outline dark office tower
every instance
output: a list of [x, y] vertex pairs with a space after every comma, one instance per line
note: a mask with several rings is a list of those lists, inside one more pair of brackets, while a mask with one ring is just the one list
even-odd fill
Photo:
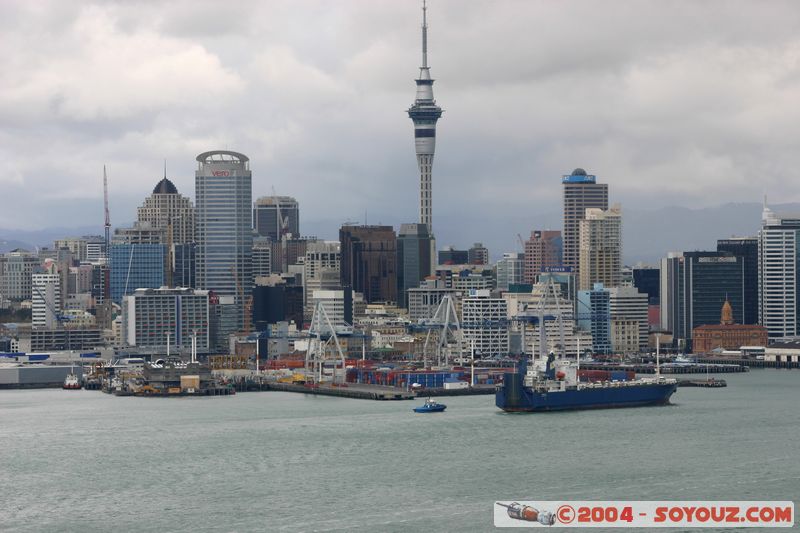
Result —
[[539, 275], [544, 272], [549, 268], [561, 266], [563, 242], [561, 232], [557, 230], [535, 230], [531, 232], [530, 239], [525, 242], [523, 276], [525, 283], [534, 283], [538, 282]]
[[633, 284], [640, 292], [648, 295], [648, 304], [654, 305], [659, 303], [660, 275], [660, 268], [633, 268]]
[[173, 245], [173, 283], [174, 287], [191, 288], [196, 288], [196, 243], [185, 243], [183, 244], [177, 244]]
[[407, 308], [407, 289], [418, 288], [421, 281], [430, 274], [429, 269], [431, 261], [430, 255], [431, 251], [431, 239], [426, 224], [402, 224], [397, 240], [397, 274], [399, 306]]
[[356, 292], [362, 293], [367, 303], [380, 302], [397, 302], [396, 243], [396, 236], [392, 226], [358, 226], [344, 225], [340, 230], [341, 255], [340, 272], [341, 285], [345, 287], [349, 286]]
[[266, 196], [258, 199], [253, 206], [253, 226], [257, 234], [262, 237], [268, 237], [273, 241], [278, 242], [284, 237], [299, 237], [299, 204], [295, 198], [286, 196]]
[[294, 285], [283, 283], [268, 286], [256, 285], [252, 291], [253, 299], [253, 324], [256, 331], [265, 331], [269, 325], [284, 321], [289, 322], [294, 322], [300, 331], [303, 327], [303, 287], [299, 285]]
[[196, 279], [197, 288], [214, 291], [219, 300], [219, 310], [220, 320], [218, 333], [219, 347], [227, 346], [228, 335], [242, 328], [244, 324], [244, 299], [249, 295], [253, 285], [252, 268], [252, 176], [249, 166], [249, 158], [241, 153], [221, 150], [206, 152], [197, 156], [198, 168], [195, 175], [196, 219], [197, 244], [196, 253]]
[[469, 264], [469, 252], [466, 250], [455, 250], [452, 246], [448, 246], [438, 252], [438, 265], [465, 264]]
[[733, 321], [741, 325], [744, 294], [743, 280], [744, 264], [741, 258], [726, 252], [698, 251], [694, 252], [672, 253], [661, 261], [660, 278], [661, 286], [660, 290], [661, 322], [662, 327], [672, 332], [678, 348], [690, 349], [692, 332], [698, 326], [719, 323], [720, 310], [727, 299], [733, 309]]
[[758, 265], [759, 261], [758, 250], [758, 237], [743, 237], [739, 238], [721, 239], [717, 241], [717, 252], [729, 252], [742, 259], [744, 266], [744, 295], [743, 324], [758, 324]]
[[468, 263], [475, 265], [489, 265], [489, 252], [487, 248], [481, 243], [475, 243], [468, 251]]
[[579, 266], [580, 244], [580, 221], [585, 219], [586, 208], [597, 208], [603, 210], [608, 210], [608, 184], [596, 184], [596, 176], [587, 174], [585, 170], [577, 168], [571, 174], [562, 176], [563, 192], [563, 250], [562, 261], [564, 266], [572, 268], [577, 278]]

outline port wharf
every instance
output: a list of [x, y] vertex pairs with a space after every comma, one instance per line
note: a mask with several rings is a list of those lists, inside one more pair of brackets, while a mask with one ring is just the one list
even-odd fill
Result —
[[728, 365], [738, 365], [753, 368], [797, 369], [800, 369], [800, 361], [782, 361], [736, 358], [727, 358], [707, 357], [697, 359], [697, 363], [713, 365], [715, 364]]
[[[749, 368], [740, 362], [736, 363], [732, 362], [715, 361], [713, 362], [698, 361], [698, 364], [675, 365], [671, 364], [664, 364], [660, 365], [660, 374], [696, 374], [719, 373], [739, 373], [749, 371]], [[585, 363], [581, 362], [581, 369], [592, 370], [604, 370], [631, 371], [637, 374], [656, 374], [656, 367], [652, 364], [615, 364], [593, 363]]]
[[713, 388], [720, 388], [727, 387], [727, 383], [724, 379], [710, 378], [706, 380], [688, 380], [682, 379], [678, 380], [678, 387], [690, 387]]
[[417, 397], [416, 393], [388, 386], [348, 384], [344, 386], [337, 386], [322, 384], [299, 384], [272, 382], [262, 382], [263, 390], [291, 392], [327, 396], [333, 396], [360, 399], [383, 400], [411, 400]]

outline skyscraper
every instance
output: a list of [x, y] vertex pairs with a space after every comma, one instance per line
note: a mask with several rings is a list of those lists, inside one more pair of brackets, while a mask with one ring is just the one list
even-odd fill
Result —
[[606, 287], [616, 287], [621, 284], [622, 252], [622, 233], [621, 210], [618, 204], [608, 210], [590, 208], [586, 210], [585, 218], [579, 222], [579, 290], [591, 290], [595, 283], [601, 283]]
[[489, 265], [489, 252], [487, 248], [481, 243], [474, 243], [472, 247], [468, 251], [468, 263], [474, 265]]
[[[800, 262], [797, 257], [800, 250], [800, 215], [787, 215], [775, 213], [765, 206], [762, 215], [762, 227], [759, 233], [759, 314], [760, 324], [768, 329], [769, 338], [791, 337], [798, 334], [798, 295]], [[737, 311], [737, 303], [732, 301], [733, 309]]]
[[167, 256], [166, 245], [160, 244], [138, 244], [116, 243], [110, 246], [110, 297], [116, 303], [121, 303], [124, 296], [132, 294], [137, 288], [158, 288], [165, 284], [165, 267], [167, 263]]
[[571, 174], [562, 176], [563, 192], [563, 254], [562, 261], [564, 266], [572, 268], [576, 273], [579, 268], [579, 221], [585, 219], [586, 208], [597, 208], [603, 210], [608, 210], [608, 184], [596, 184], [596, 176], [587, 174], [585, 170], [577, 167]]
[[538, 282], [538, 277], [547, 268], [561, 265], [562, 251], [563, 243], [560, 230], [535, 230], [531, 232], [530, 239], [525, 242], [524, 259], [524, 282], [532, 284]]
[[429, 233], [433, 235], [432, 216], [432, 166], [434, 157], [436, 124], [442, 113], [442, 109], [437, 105], [434, 99], [432, 87], [434, 81], [431, 77], [427, 61], [427, 31], [426, 6], [423, 1], [422, 48], [422, 65], [420, 69], [419, 78], [415, 80], [417, 88], [414, 104], [407, 111], [414, 124], [415, 146], [420, 177], [419, 222], [427, 225]]
[[727, 251], [740, 258], [744, 264], [744, 287], [743, 320], [741, 324], [749, 325], [758, 324], [758, 267], [759, 263], [758, 248], [758, 237], [733, 237], [728, 239], [721, 239], [717, 241], [717, 251]]
[[61, 279], [53, 263], [39, 272], [34, 272], [31, 277], [32, 281], [32, 327], [53, 329], [60, 325], [59, 315], [62, 308]]
[[173, 244], [181, 244], [194, 242], [194, 231], [195, 221], [194, 210], [190, 199], [180, 194], [174, 184], [166, 176], [166, 171], [164, 176], [155, 186], [152, 193], [137, 210], [140, 225], [149, 224], [151, 228], [164, 230], [168, 241], [170, 228], [172, 235], [171, 239]]
[[734, 320], [740, 324], [742, 319], [742, 304], [744, 296], [743, 280], [744, 264], [740, 257], [734, 256], [728, 252], [704, 251], [670, 253], [661, 260], [660, 316], [662, 328], [671, 331], [678, 348], [691, 348], [692, 331], [698, 326], [718, 323], [720, 310], [725, 301], [729, 300], [734, 310]]
[[248, 297], [253, 286], [252, 263], [252, 177], [247, 156], [236, 152], [219, 150], [206, 152], [197, 156], [198, 168], [195, 176], [196, 198], [196, 230], [197, 238], [196, 261], [196, 282], [199, 288], [213, 291], [219, 298], [220, 309], [219, 340], [220, 345], [227, 344], [227, 335], [243, 327], [244, 321], [244, 299]]
[[287, 196], [265, 196], [257, 199], [253, 207], [253, 226], [258, 236], [268, 237], [273, 241], [280, 241], [284, 237], [299, 237], [299, 204], [295, 198]]
[[[188, 268], [187, 257], [193, 259], [193, 250], [195, 238], [195, 213], [190, 199], [180, 194], [174, 184], [167, 178], [165, 169], [164, 176], [155, 186], [152, 193], [137, 210], [138, 222], [131, 232], [135, 232], [137, 228], [150, 228], [162, 236], [167, 249], [165, 272], [166, 285], [188, 287], [190, 283], [194, 283], [194, 267]], [[140, 234], [145, 235], [147, 230], [141, 230]]]
[[418, 288], [420, 284], [430, 273], [431, 255], [431, 239], [426, 224], [401, 224], [397, 242], [397, 273], [399, 306], [407, 309], [407, 289]]
[[343, 225], [340, 230], [341, 255], [340, 262], [340, 276], [342, 288], [351, 287], [354, 291], [362, 293], [366, 302], [397, 302], [397, 293], [396, 236], [392, 226], [359, 226]]
[[503, 256], [496, 264], [496, 289], [504, 291], [509, 290], [510, 286], [519, 284], [523, 282], [523, 270], [524, 266], [523, 254], [515, 252], [506, 252]]

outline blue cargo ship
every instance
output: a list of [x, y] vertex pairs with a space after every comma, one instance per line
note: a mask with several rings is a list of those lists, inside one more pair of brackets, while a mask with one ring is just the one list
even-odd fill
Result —
[[529, 412], [628, 407], [667, 404], [670, 398], [677, 388], [677, 380], [664, 378], [658, 372], [654, 378], [644, 378], [627, 381], [616, 381], [592, 383], [582, 383], [578, 380], [576, 363], [565, 360], [556, 360], [552, 352], [546, 359], [534, 362], [529, 369], [526, 359], [521, 360], [517, 372], [504, 373], [504, 382], [496, 391], [496, 406], [507, 412]]

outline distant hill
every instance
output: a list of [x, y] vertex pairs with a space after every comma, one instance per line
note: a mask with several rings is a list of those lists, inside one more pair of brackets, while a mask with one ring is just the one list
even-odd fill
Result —
[[95, 226], [74, 227], [76, 228], [62, 227], [47, 228], [39, 230], [12, 230], [0, 228], [0, 254], [18, 248], [22, 248], [32, 251], [39, 247], [52, 247], [55, 239], [75, 236], [92, 235], [99, 235], [103, 234], [103, 228]]
[[[638, 262], [654, 263], [671, 251], [714, 250], [718, 239], [734, 236], [755, 236], [760, 228], [762, 204], [754, 203], [730, 203], [712, 207], [693, 209], [682, 207], [666, 207], [650, 210], [623, 206], [623, 259], [626, 264], [632, 265]], [[516, 234], [527, 240], [532, 229], [560, 229], [562, 222], [560, 211], [552, 210], [547, 212], [517, 213], [478, 213], [470, 212], [436, 216], [435, 223], [438, 249], [451, 244], [459, 248], [468, 248], [473, 242], [482, 242], [489, 247], [493, 261], [506, 252], [522, 250]], [[32, 231], [0, 230], [0, 253], [16, 248], [32, 249], [36, 246], [51, 246], [55, 238], [103, 233], [102, 227], [87, 226], [72, 228], [61, 227]], [[300, 229], [304, 235], [314, 235], [323, 239], [337, 239], [341, 220], [313, 220], [305, 218]], [[776, 212], [800, 212], [800, 204], [777, 204], [769, 206]], [[376, 216], [370, 223], [391, 224], [398, 228], [401, 222], [410, 222], [414, 220], [401, 220], [388, 216], [380, 218]]]

